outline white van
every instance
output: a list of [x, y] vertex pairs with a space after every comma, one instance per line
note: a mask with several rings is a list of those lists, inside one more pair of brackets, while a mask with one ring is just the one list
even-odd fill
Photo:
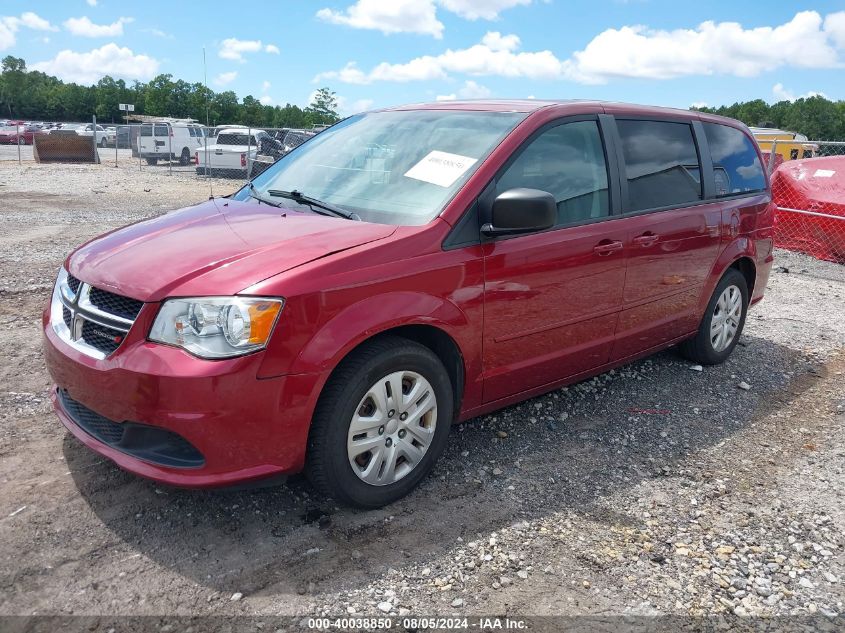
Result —
[[204, 137], [205, 131], [202, 125], [192, 121], [175, 120], [171, 121], [158, 121], [141, 125], [139, 133], [139, 148], [140, 156], [146, 160], [148, 164], [154, 165], [160, 160], [178, 160], [180, 165], [186, 166], [191, 163], [198, 148], [204, 145]]

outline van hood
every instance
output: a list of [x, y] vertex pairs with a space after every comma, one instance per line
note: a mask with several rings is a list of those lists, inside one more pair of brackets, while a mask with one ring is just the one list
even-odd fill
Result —
[[396, 227], [335, 218], [252, 202], [216, 199], [122, 228], [95, 239], [81, 247], [68, 258], [65, 266], [72, 275], [94, 286], [147, 302], [160, 300], [169, 296], [198, 296], [234, 294], [269, 277], [334, 253], [388, 237], [395, 232]]

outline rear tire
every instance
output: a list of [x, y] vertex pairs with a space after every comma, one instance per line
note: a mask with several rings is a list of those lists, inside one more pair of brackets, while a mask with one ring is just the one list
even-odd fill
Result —
[[146, 158], [146, 161], [148, 165], [157, 165], [158, 159], [156, 158]]
[[191, 158], [190, 152], [187, 147], [182, 150], [179, 161], [180, 166], [186, 166], [190, 164]]
[[108, 144], [106, 138], [102, 138], [100, 142], [100, 147], [103, 148], [107, 148]]
[[[396, 336], [387, 336], [365, 344], [341, 362], [324, 388], [313, 417], [307, 448], [306, 476], [320, 492], [346, 504], [363, 508], [377, 508], [393, 502], [408, 494], [431, 470], [445, 448], [453, 418], [453, 389], [446, 370], [437, 356], [429, 349], [415, 342]], [[401, 393], [397, 394], [392, 385], [399, 385]], [[372, 442], [372, 450], [361, 449]]]
[[723, 276], [717, 285], [709, 302], [696, 335], [679, 345], [679, 350], [683, 356], [692, 361], [704, 365], [713, 365], [722, 363], [729, 357], [739, 340], [746, 318], [749, 300], [747, 283], [743, 274], [731, 267]]

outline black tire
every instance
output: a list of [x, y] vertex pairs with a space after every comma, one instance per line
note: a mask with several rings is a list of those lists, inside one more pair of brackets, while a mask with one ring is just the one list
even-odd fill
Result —
[[[396, 336], [386, 336], [364, 345], [342, 361], [325, 386], [315, 411], [309, 435], [305, 473], [315, 488], [324, 494], [346, 504], [363, 508], [378, 508], [393, 502], [408, 494], [431, 470], [445, 448], [453, 418], [453, 389], [446, 370], [437, 356], [429, 349], [415, 342]], [[350, 422], [360, 402], [370, 387], [389, 374], [401, 370], [415, 371], [429, 382], [436, 398], [437, 418], [433, 437], [427, 450], [416, 466], [401, 479], [386, 485], [374, 485], [364, 482], [353, 470], [347, 454], [347, 440]]]
[[103, 148], [107, 148], [108, 144], [106, 138], [102, 138], [100, 142], [100, 147]]
[[[694, 337], [685, 341], [679, 345], [679, 350], [685, 358], [703, 365], [713, 365], [723, 363], [731, 355], [739, 340], [743, 329], [747, 314], [749, 299], [747, 283], [745, 277], [736, 268], [729, 268], [718, 283], [708, 304], [697, 333]], [[734, 286], [739, 290], [741, 297], [741, 315], [737, 329], [729, 345], [720, 351], [715, 348], [711, 339], [711, 326], [716, 310], [716, 305], [721, 295], [729, 286]]]
[[147, 165], [157, 165], [158, 159], [156, 158], [149, 158], [151, 157], [146, 158]]
[[186, 166], [190, 164], [191, 158], [190, 151], [186, 146], [182, 151], [180, 156], [179, 161], [180, 166]]

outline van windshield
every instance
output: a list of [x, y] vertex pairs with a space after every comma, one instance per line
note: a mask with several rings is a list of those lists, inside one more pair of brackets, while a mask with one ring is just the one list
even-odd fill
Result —
[[[436, 217], [488, 155], [524, 117], [525, 113], [432, 110], [365, 113], [351, 117], [320, 133], [282, 158], [253, 181], [255, 192], [266, 198], [268, 191], [296, 191], [357, 214], [365, 221], [399, 225], [422, 225]], [[246, 200], [251, 192], [246, 187], [235, 195], [236, 199]]]

